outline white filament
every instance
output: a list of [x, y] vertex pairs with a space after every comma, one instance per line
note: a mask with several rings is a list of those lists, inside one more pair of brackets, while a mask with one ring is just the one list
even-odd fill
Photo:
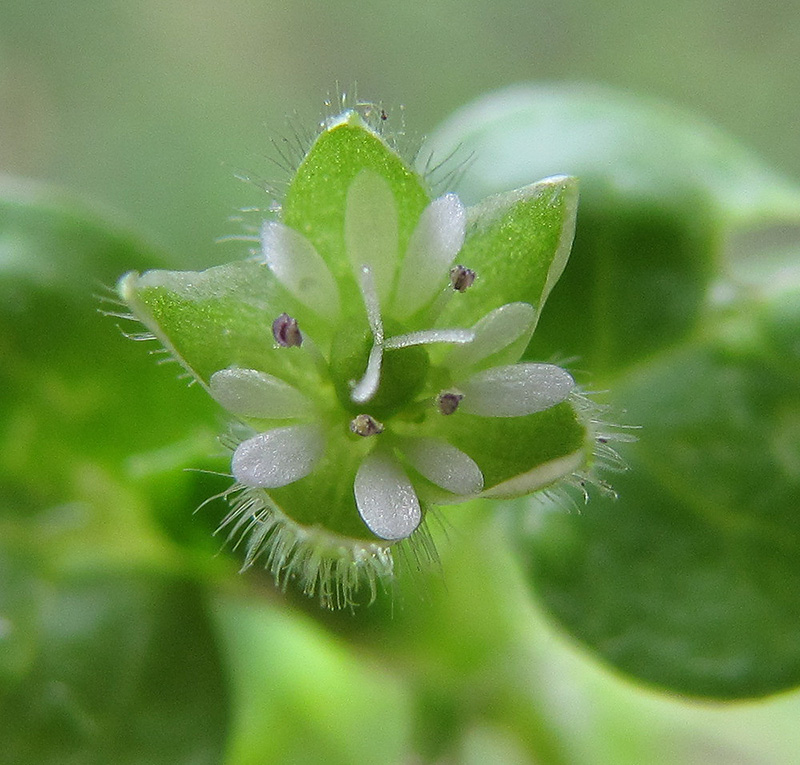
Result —
[[363, 264], [359, 271], [359, 283], [367, 314], [368, 321], [375, 340], [378, 344], [383, 344], [384, 337], [380, 306], [380, 302], [375, 283], [373, 272], [370, 266]]
[[464, 344], [471, 343], [475, 338], [475, 334], [472, 330], [456, 329], [434, 329], [430, 330], [422, 330], [395, 336], [385, 339], [384, 349], [396, 349], [425, 344], [442, 343]]
[[376, 342], [371, 349], [368, 360], [367, 368], [364, 375], [361, 379], [353, 388], [351, 392], [351, 400], [356, 403], [365, 403], [372, 399], [376, 393], [379, 386], [382, 361], [383, 347]]

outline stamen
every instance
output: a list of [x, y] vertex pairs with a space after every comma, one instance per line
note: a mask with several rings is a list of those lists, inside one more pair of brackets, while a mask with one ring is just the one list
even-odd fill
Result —
[[442, 415], [451, 415], [456, 411], [464, 395], [456, 390], [441, 391], [437, 396], [436, 401], [437, 408]]
[[450, 269], [450, 279], [452, 288], [461, 293], [465, 292], [474, 283], [476, 276], [476, 272], [462, 265], [457, 265]]
[[303, 343], [303, 338], [298, 326], [297, 320], [293, 318], [286, 313], [282, 313], [273, 321], [272, 328], [273, 337], [280, 347], [290, 347], [299, 346]]
[[349, 426], [351, 431], [355, 434], [364, 437], [372, 436], [382, 433], [384, 429], [384, 425], [368, 414], [358, 414], [351, 422]]
[[449, 273], [450, 279], [450, 284], [443, 289], [433, 303], [426, 315], [426, 320], [428, 324], [434, 324], [445, 309], [456, 291], [462, 293], [473, 284], [477, 276], [476, 272], [461, 265], [456, 265], [450, 269]]
[[367, 318], [373, 335], [373, 345], [369, 355], [367, 368], [363, 377], [353, 388], [350, 399], [356, 403], [365, 403], [371, 399], [377, 391], [379, 385], [384, 343], [384, 334], [380, 310], [379, 300], [371, 269], [366, 265], [362, 265], [361, 270], [360, 286], [367, 314]]
[[449, 303], [455, 292], [449, 284], [442, 289], [425, 315], [425, 323], [429, 325], [435, 325], [438, 319]]
[[303, 349], [308, 353], [320, 375], [324, 377], [328, 374], [329, 370], [327, 361], [311, 336], [307, 335], [302, 337], [303, 343]]

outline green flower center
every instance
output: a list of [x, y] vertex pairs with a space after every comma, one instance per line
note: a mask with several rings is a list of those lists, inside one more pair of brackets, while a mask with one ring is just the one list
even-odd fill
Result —
[[414, 400], [424, 388], [430, 365], [428, 354], [423, 346], [415, 346], [386, 350], [383, 355], [379, 387], [373, 397], [366, 403], [353, 402], [352, 395], [354, 383], [362, 377], [367, 366], [373, 340], [370, 330], [366, 326], [362, 332], [354, 331], [347, 321], [336, 333], [331, 349], [330, 372], [339, 402], [346, 412], [354, 414], [365, 412], [380, 420], [384, 420], [396, 414]]

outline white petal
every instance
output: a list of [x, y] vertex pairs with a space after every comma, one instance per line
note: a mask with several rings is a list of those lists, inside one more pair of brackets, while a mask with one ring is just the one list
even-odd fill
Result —
[[448, 491], [461, 495], [476, 494], [483, 489], [483, 475], [477, 464], [466, 454], [457, 448], [443, 441], [430, 438], [409, 438], [402, 441], [400, 448], [413, 467], [429, 480]]
[[398, 220], [394, 195], [386, 180], [375, 172], [365, 169], [358, 174], [349, 187], [347, 194], [345, 218], [345, 243], [357, 280], [361, 279], [361, 267], [367, 265], [372, 272], [378, 294], [383, 300], [387, 298], [392, 285], [397, 259], [398, 237]]
[[235, 450], [232, 461], [232, 473], [238, 482], [251, 487], [276, 488], [289, 484], [306, 476], [312, 471], [324, 452], [324, 439], [318, 427], [313, 425], [300, 425], [279, 428], [261, 433], [241, 443]]
[[401, 266], [394, 303], [394, 315], [402, 321], [430, 301], [445, 284], [449, 268], [463, 244], [466, 225], [466, 210], [456, 194], [447, 194], [435, 200], [424, 210], [412, 235]]
[[513, 365], [494, 367], [478, 373], [457, 386], [465, 396], [458, 407], [460, 411], [484, 416], [505, 417], [521, 416], [545, 410], [565, 400], [574, 387], [574, 381], [570, 374], [559, 367], [549, 364], [521, 363]]
[[334, 319], [339, 313], [340, 305], [337, 285], [327, 265], [310, 242], [300, 233], [278, 222], [265, 222], [261, 232], [262, 252], [266, 263], [284, 287], [305, 305], [320, 314]]
[[473, 342], [475, 335], [473, 331], [461, 329], [434, 329], [432, 330], [421, 330], [387, 338], [384, 344], [385, 349], [396, 349], [419, 345], [438, 343], [467, 344]]
[[379, 537], [389, 540], [397, 540], [409, 537], [421, 522], [421, 508], [413, 487], [397, 459], [390, 454], [380, 451], [373, 451], [364, 459], [357, 472], [354, 483], [354, 490], [357, 507], [360, 515], [369, 529]]
[[294, 388], [278, 378], [258, 370], [232, 367], [213, 373], [209, 383], [209, 390], [214, 399], [233, 414], [247, 417], [284, 419], [306, 415], [312, 407], [311, 403]]
[[[452, 368], [471, 366], [519, 341], [521, 345], [526, 345], [533, 331], [535, 324], [535, 309], [528, 303], [516, 302], [503, 305], [487, 314], [472, 328], [476, 336], [472, 343], [451, 350], [443, 363]], [[520, 348], [520, 353], [524, 348]]]

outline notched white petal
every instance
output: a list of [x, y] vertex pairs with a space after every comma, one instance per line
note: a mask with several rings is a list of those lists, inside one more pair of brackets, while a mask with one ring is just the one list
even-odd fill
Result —
[[359, 514], [369, 529], [378, 537], [389, 540], [399, 540], [410, 536], [420, 523], [422, 515], [420, 505], [413, 487], [398, 460], [390, 454], [382, 451], [373, 451], [362, 462], [357, 472], [354, 483], [354, 493]]
[[327, 265], [311, 243], [300, 233], [281, 223], [269, 221], [264, 223], [261, 233], [262, 252], [266, 264], [281, 283], [302, 303], [316, 312], [328, 318], [334, 318], [339, 315], [340, 303], [337, 285]]
[[392, 284], [397, 260], [398, 238], [398, 217], [393, 192], [385, 179], [373, 171], [365, 169], [356, 176], [347, 192], [345, 216], [345, 241], [347, 250], [356, 278], [360, 279], [361, 267], [366, 264], [372, 272], [378, 294], [385, 301], [388, 297]]
[[484, 479], [480, 468], [469, 456], [457, 448], [443, 441], [430, 438], [409, 438], [402, 441], [400, 449], [415, 469], [433, 483], [453, 493], [461, 495], [477, 494], [483, 489]]
[[473, 326], [475, 337], [472, 343], [452, 349], [444, 360], [444, 364], [452, 368], [461, 368], [471, 366], [519, 341], [526, 345], [535, 327], [535, 310], [529, 303], [517, 302], [503, 305], [489, 313]]
[[405, 319], [433, 299], [445, 282], [450, 265], [463, 245], [466, 226], [466, 210], [456, 194], [447, 194], [430, 203], [423, 212], [412, 235], [400, 269], [394, 302], [394, 315], [400, 320]]
[[458, 385], [464, 397], [460, 404], [460, 411], [483, 416], [502, 417], [522, 416], [545, 410], [565, 400], [574, 388], [574, 380], [568, 372], [552, 364], [521, 363], [513, 365], [494, 367], [478, 373]]
[[313, 470], [324, 451], [324, 439], [318, 427], [313, 425], [300, 425], [279, 428], [261, 433], [241, 443], [235, 450], [232, 461], [232, 474], [238, 482], [247, 486], [262, 488], [277, 488], [294, 482], [306, 476]]
[[232, 367], [213, 373], [209, 383], [209, 389], [214, 399], [230, 412], [239, 416], [272, 419], [285, 419], [307, 415], [312, 407], [311, 402], [294, 388], [282, 380], [259, 370]]

